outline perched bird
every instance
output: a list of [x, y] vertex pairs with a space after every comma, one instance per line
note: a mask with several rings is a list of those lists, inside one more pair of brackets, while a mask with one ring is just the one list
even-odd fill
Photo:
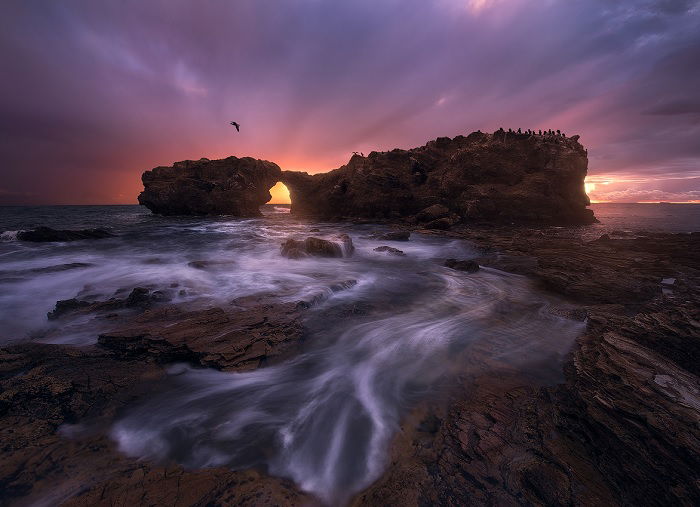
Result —
[[240, 132], [240, 126], [237, 122], [233, 121], [231, 121], [230, 124], [235, 127], [238, 132]]

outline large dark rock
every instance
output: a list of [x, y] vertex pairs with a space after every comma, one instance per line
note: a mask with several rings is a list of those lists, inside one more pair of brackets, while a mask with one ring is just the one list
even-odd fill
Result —
[[43, 226], [32, 230], [18, 231], [17, 238], [22, 241], [35, 242], [56, 242], [73, 241], [89, 239], [101, 239], [115, 236], [107, 230], [99, 228], [78, 230], [58, 230]]
[[233, 156], [220, 160], [211, 160], [204, 158], [197, 161], [189, 160], [175, 163], [172, 167], [158, 167], [141, 175], [145, 190], [138, 196], [138, 201], [155, 213], [166, 215], [213, 215], [224, 214], [247, 217], [260, 215], [259, 207], [271, 199], [269, 189], [280, 180], [281, 170], [276, 164], [248, 157], [238, 158]]
[[431, 223], [430, 228], [447, 229], [457, 221], [478, 222], [585, 224], [595, 221], [592, 211], [587, 209], [590, 201], [584, 191], [584, 181], [587, 171], [587, 152], [576, 138], [541, 136], [490, 134], [475, 132], [466, 137], [439, 138], [419, 148], [370, 153], [368, 157], [354, 155], [347, 164], [327, 173], [311, 175], [299, 172], [283, 171], [283, 180], [290, 190], [292, 201], [292, 213], [329, 219], [358, 218], [395, 220], [412, 217], [412, 221]]
[[307, 257], [339, 257], [350, 256], [354, 251], [352, 240], [347, 234], [342, 234], [330, 240], [314, 237], [308, 237], [304, 240], [295, 240], [291, 238], [285, 241], [281, 247], [281, 254], [286, 257], [293, 259], [297, 259]]
[[576, 137], [538, 136], [475, 132], [466, 137], [439, 138], [415, 149], [370, 153], [368, 157], [354, 155], [346, 165], [326, 173], [311, 175], [304, 172], [283, 171], [275, 164], [250, 158], [235, 158], [178, 162], [171, 167], [159, 167], [143, 174], [144, 191], [139, 197], [139, 202], [155, 212], [163, 214], [229, 214], [239, 216], [258, 216], [259, 207], [270, 199], [269, 189], [279, 180], [289, 188], [293, 214], [328, 219], [402, 220], [413, 223], [425, 223], [429, 229], [448, 229], [459, 221], [516, 223], [585, 224], [595, 221], [592, 211], [585, 207], [590, 204], [584, 190], [584, 181], [587, 171], [587, 153]]

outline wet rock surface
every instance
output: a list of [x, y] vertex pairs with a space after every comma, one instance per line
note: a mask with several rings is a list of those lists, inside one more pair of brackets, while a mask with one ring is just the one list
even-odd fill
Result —
[[3, 458], [0, 462], [0, 496], [3, 505], [27, 505], [32, 504], [86, 506], [131, 505], [240, 505], [245, 504], [288, 505], [307, 505], [310, 499], [298, 491], [288, 481], [267, 477], [254, 470], [235, 472], [220, 468], [190, 471], [173, 464], [154, 464], [124, 457], [114, 446], [113, 442], [96, 428], [112, 420], [124, 406], [147, 394], [165, 373], [158, 365], [138, 359], [115, 358], [110, 352], [94, 347], [79, 348], [41, 344], [24, 344], [0, 349], [0, 438]]
[[168, 306], [144, 313], [123, 326], [99, 336], [98, 343], [121, 357], [138, 357], [152, 359], [160, 363], [186, 361], [193, 364], [225, 370], [244, 370], [253, 369], [298, 350], [302, 336], [302, 326], [300, 322], [300, 306], [295, 303], [285, 303], [267, 302], [257, 297], [235, 300], [228, 308], [215, 307], [203, 310], [189, 311], [181, 306]]
[[17, 239], [29, 242], [58, 242], [75, 241], [91, 239], [102, 239], [112, 237], [115, 235], [106, 229], [99, 228], [76, 230], [59, 230], [48, 227], [38, 227], [32, 230], [19, 231], [17, 234]]
[[282, 245], [280, 251], [282, 256], [294, 259], [298, 259], [306, 257], [324, 257], [337, 258], [350, 256], [354, 251], [352, 240], [347, 234], [342, 234], [338, 236], [330, 239], [325, 239], [311, 236], [303, 240], [288, 239]]
[[384, 252], [388, 254], [399, 256], [405, 256], [405, 253], [403, 251], [396, 248], [384, 245], [376, 248], [374, 248], [374, 251], [380, 252]]
[[76, 314], [89, 314], [109, 312], [115, 311], [123, 309], [145, 308], [157, 303], [165, 302], [169, 300], [169, 296], [162, 290], [153, 290], [142, 287], [136, 287], [130, 291], [126, 298], [120, 298], [114, 297], [104, 301], [89, 301], [76, 298], [57, 301], [54, 309], [47, 314], [48, 320], [54, 320], [59, 319], [65, 316], [73, 316]]
[[470, 273], [476, 273], [480, 268], [478, 263], [472, 260], [457, 260], [452, 258], [445, 261], [444, 266], [453, 269]]
[[[480, 242], [486, 251], [479, 263], [530, 275], [543, 286], [582, 302], [588, 325], [565, 364], [565, 381], [557, 385], [544, 385], [496, 360], [466, 365], [448, 400], [438, 403], [426, 403], [406, 420], [392, 447], [389, 467], [382, 478], [355, 499], [354, 505], [696, 505], [700, 499], [700, 489], [695, 472], [700, 466], [700, 379], [700, 263], [697, 234], [651, 234], [617, 240], [605, 239], [589, 242], [570, 237], [560, 237], [554, 232], [491, 229], [450, 234]], [[673, 290], [661, 293], [661, 280], [674, 277]]]
[[[562, 382], [544, 382], [533, 373], [526, 374], [484, 350], [466, 354], [464, 367], [442, 398], [426, 400], [405, 418], [393, 442], [383, 476], [353, 500], [353, 505], [697, 505], [700, 501], [697, 471], [700, 467], [700, 261], [699, 234], [653, 234], [585, 240], [573, 230], [471, 229], [432, 233], [467, 239], [483, 249], [479, 258], [454, 262], [488, 266], [527, 276], [542, 288], [561, 295], [578, 304], [569, 317], [586, 321], [586, 329], [566, 361]], [[117, 299], [99, 302], [75, 299], [56, 307], [58, 319], [128, 308], [130, 313], [113, 321], [113, 329], [101, 334], [98, 346], [72, 347], [31, 343], [0, 348], [0, 434], [3, 456], [0, 466], [0, 496], [5, 504], [133, 505], [308, 505], [316, 502], [285, 480], [273, 478], [258, 470], [231, 471], [223, 468], [187, 470], [171, 463], [155, 463], [124, 457], [101, 430], [123, 409], [148, 394], [166, 376], [165, 365], [178, 361], [230, 371], [245, 371], [279, 361], [297, 352], [303, 340], [302, 311], [316, 302], [284, 303], [271, 296], [246, 297], [217, 308], [193, 309], [171, 304], [153, 304], [153, 289], [129, 288]], [[361, 315], [370, 310], [348, 302], [347, 315]], [[350, 279], [331, 286], [330, 291], [346, 290], [357, 282]]]

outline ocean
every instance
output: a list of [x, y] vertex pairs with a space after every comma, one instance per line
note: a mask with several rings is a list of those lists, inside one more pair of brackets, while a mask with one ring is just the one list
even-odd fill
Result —
[[[161, 291], [168, 303], [189, 308], [225, 307], [233, 298], [266, 293], [287, 302], [308, 301], [304, 352], [285, 362], [250, 372], [233, 373], [183, 366], [171, 368], [172, 382], [132, 407], [128, 407], [108, 432], [126, 455], [176, 461], [188, 467], [227, 466], [234, 468], [264, 466], [271, 474], [289, 478], [330, 504], [342, 503], [380, 476], [387, 459], [386, 451], [405, 413], [422, 397], [436, 395], [442, 382], [465, 361], [482, 364], [484, 358], [527, 372], [543, 384], [561, 380], [561, 363], [585, 324], [563, 317], [564, 301], [538, 291], [527, 278], [486, 268], [469, 275], [443, 267], [445, 258], [467, 259], [480, 253], [465, 241], [414, 233], [408, 242], [377, 241], [369, 235], [389, 229], [385, 226], [310, 222], [291, 216], [287, 205], [267, 205], [261, 218], [247, 219], [155, 216], [141, 206], [0, 207], [0, 343], [35, 341], [80, 347], [96, 344], [97, 336], [108, 329], [110, 320], [83, 315], [48, 321], [47, 316], [57, 301], [73, 298], [94, 302], [124, 296], [137, 286]], [[687, 232], [700, 230], [700, 205], [592, 205], [601, 223], [584, 229], [589, 236], [615, 230]], [[288, 237], [327, 236], [349, 233], [356, 249], [354, 256], [337, 259], [286, 259], [279, 254], [280, 243]], [[29, 243], [16, 240], [17, 231], [41, 226], [65, 229], [109, 227], [116, 236], [104, 239], [59, 243]], [[406, 256], [391, 255], [374, 249], [385, 244], [401, 249]], [[348, 314], [348, 306], [365, 310]]]

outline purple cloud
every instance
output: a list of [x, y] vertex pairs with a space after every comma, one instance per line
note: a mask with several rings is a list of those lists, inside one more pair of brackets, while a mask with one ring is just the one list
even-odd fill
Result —
[[[0, 81], [0, 150], [2, 154], [0, 203], [135, 202], [142, 170], [182, 159], [249, 155], [275, 161], [285, 168], [320, 172], [344, 164], [352, 152], [415, 146], [438, 136], [510, 127], [563, 129], [567, 134], [580, 134], [590, 153], [592, 175], [645, 175], [644, 191], [660, 190], [663, 180], [700, 172], [700, 115], [696, 90], [700, 88], [700, 2], [664, 0], [554, 0], [536, 3], [523, 0], [359, 0], [351, 2], [312, 0], [209, 2], [66, 1], [50, 3], [30, 0], [0, 4], [0, 50], [4, 79]], [[242, 124], [240, 135], [227, 124], [231, 119]], [[688, 195], [700, 189], [696, 180], [691, 180]]]

